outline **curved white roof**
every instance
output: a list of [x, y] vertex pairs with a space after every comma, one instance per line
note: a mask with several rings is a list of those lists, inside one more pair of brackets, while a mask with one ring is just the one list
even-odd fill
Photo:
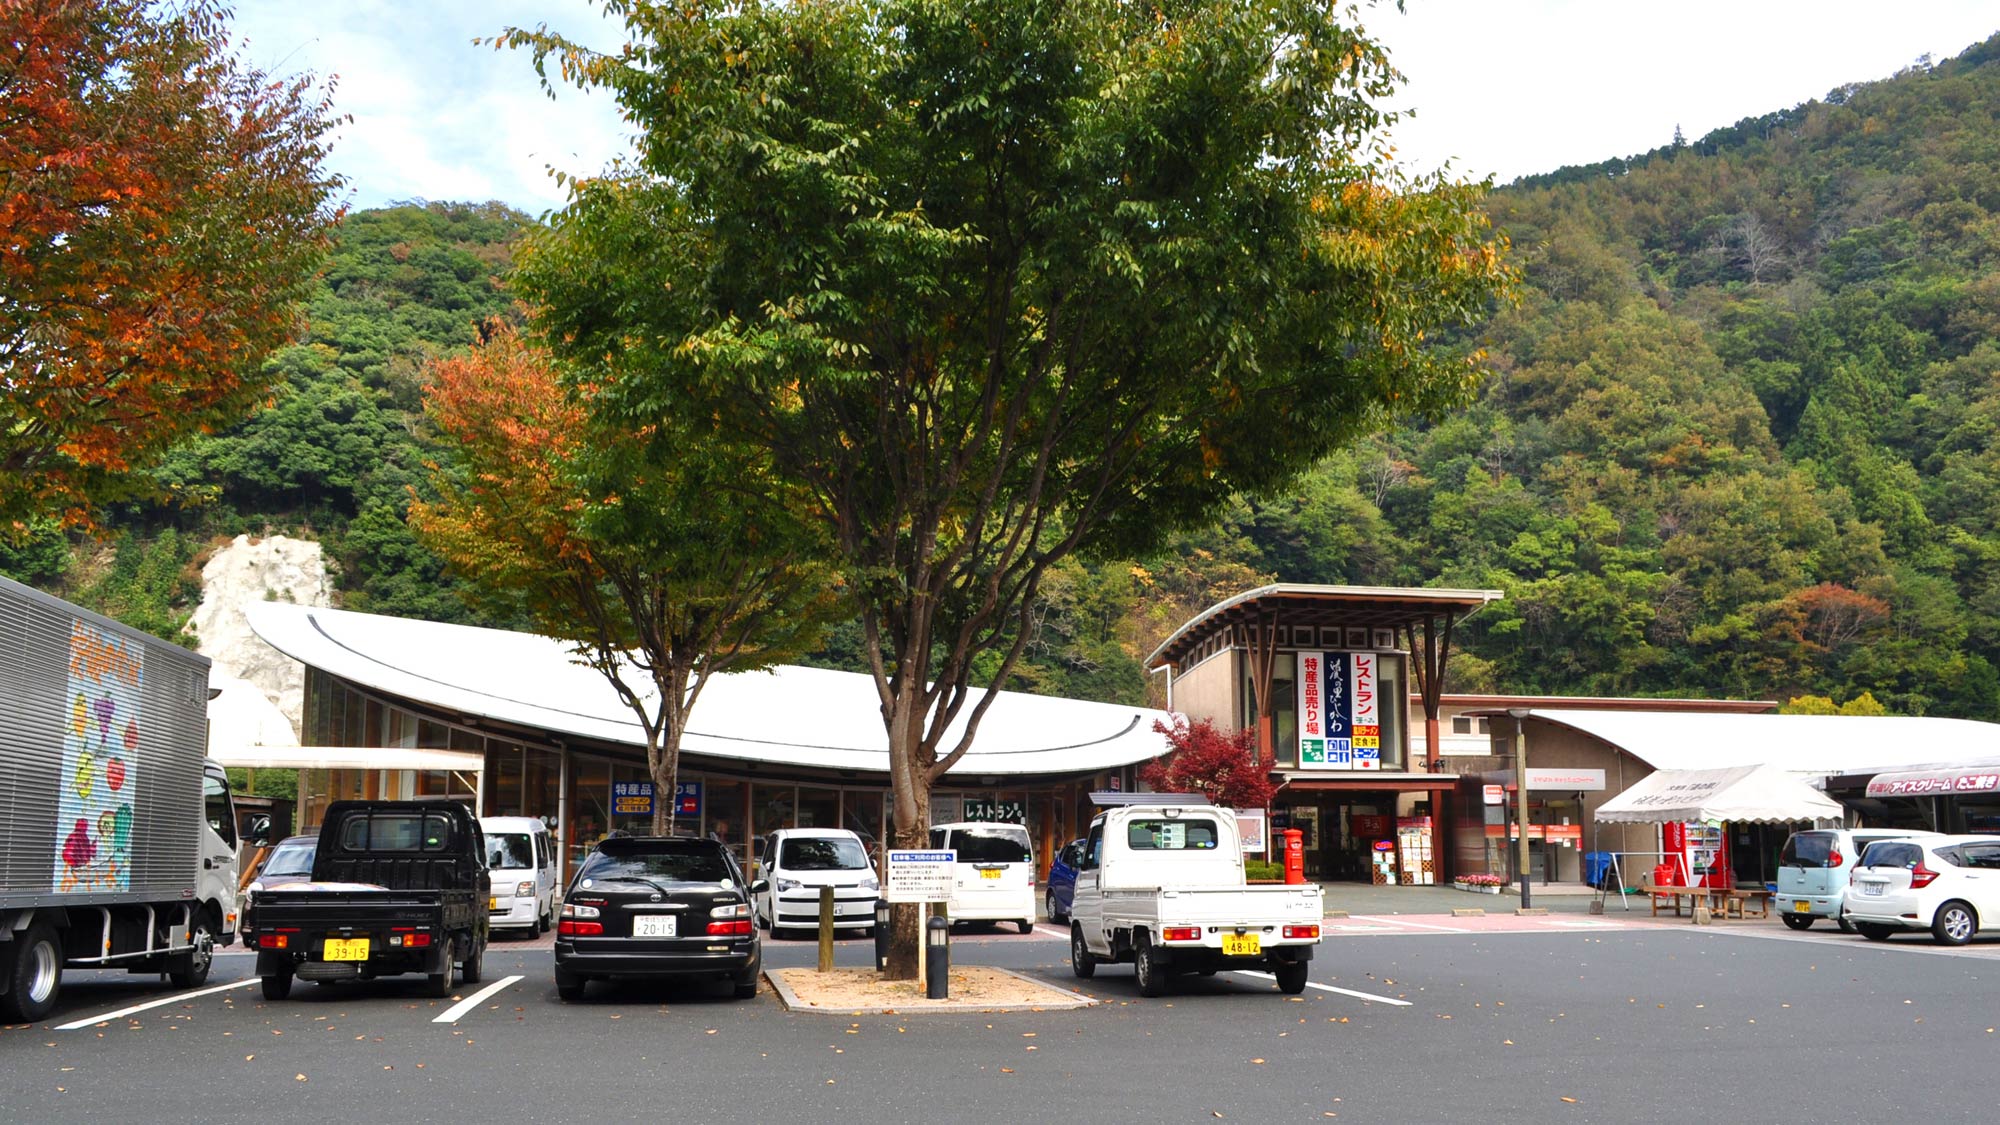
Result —
[[[600, 673], [577, 662], [566, 643], [538, 635], [261, 601], [246, 607], [252, 630], [283, 653], [349, 682], [461, 715], [485, 717], [551, 732], [644, 748], [643, 730]], [[681, 747], [684, 753], [774, 765], [887, 772], [886, 739], [873, 680], [865, 674], [783, 665], [771, 671], [727, 674], [710, 681], [695, 706]], [[1004, 691], [982, 719], [973, 748], [951, 772], [954, 777], [1098, 772], [1148, 760], [1166, 751], [1166, 739], [1151, 728], [1168, 712]], [[963, 713], [942, 746], [949, 751], [963, 726]]]
[[[1660, 770], [1705, 770], [1766, 763], [1792, 774], [1826, 776], [2000, 758], [2000, 724], [1949, 718], [1889, 716], [1838, 716], [1530, 708], [1529, 716], [1585, 732], [1623, 749]], [[1529, 762], [1533, 764], [1533, 737], [1530, 733]]]

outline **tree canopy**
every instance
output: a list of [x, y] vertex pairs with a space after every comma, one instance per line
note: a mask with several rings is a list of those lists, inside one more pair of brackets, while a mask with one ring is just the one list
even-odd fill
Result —
[[147, 483], [143, 471], [181, 438], [234, 423], [265, 398], [274, 382], [261, 361], [294, 332], [296, 308], [326, 247], [338, 179], [319, 167], [334, 117], [309, 78], [274, 81], [229, 54], [221, 9], [205, 0], [170, 7], [139, 0], [23, 0], [0, 8], [0, 532], [25, 535], [29, 516], [59, 512], [71, 523], [87, 522], [97, 506]]

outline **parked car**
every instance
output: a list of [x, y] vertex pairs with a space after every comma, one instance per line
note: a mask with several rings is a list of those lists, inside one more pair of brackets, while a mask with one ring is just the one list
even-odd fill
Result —
[[1077, 978], [1091, 979], [1100, 963], [1133, 962], [1142, 996], [1165, 996], [1174, 974], [1246, 970], [1270, 973], [1283, 993], [1297, 995], [1308, 985], [1309, 962], [1321, 940], [1324, 895], [1318, 884], [1247, 886], [1238, 825], [1234, 814], [1205, 805], [1124, 806], [1099, 813], [1090, 825], [1074, 898], [1071, 937], [1072, 970]]
[[1879, 840], [1939, 837], [1941, 833], [1883, 828], [1879, 829], [1818, 829], [1796, 832], [1787, 839], [1780, 854], [1773, 900], [1786, 926], [1796, 930], [1807, 930], [1818, 918], [1836, 920], [1843, 932], [1854, 932], [1842, 916], [1842, 907], [1853, 868], [1868, 845]]
[[312, 865], [317, 844], [317, 836], [301, 835], [284, 838], [270, 850], [245, 886], [242, 897], [246, 920], [239, 934], [246, 943], [251, 943], [253, 936], [248, 920], [248, 908], [259, 891], [288, 883], [310, 881]]
[[1081, 866], [1085, 840], [1079, 838], [1064, 846], [1052, 861], [1045, 885], [1044, 903], [1046, 916], [1053, 923], [1064, 924], [1068, 921], [1072, 908], [1077, 869]]
[[754, 925], [746, 880], [728, 847], [716, 840], [681, 837], [619, 836], [601, 840], [580, 865], [564, 895], [555, 944], [555, 980], [559, 996], [566, 1001], [582, 1000], [590, 980], [623, 978], [729, 981], [738, 1000], [755, 996], [761, 971], [761, 944]]
[[427, 799], [412, 801], [337, 801], [329, 806], [315, 852], [311, 883], [264, 890], [257, 895], [246, 923], [256, 932], [257, 970], [266, 1000], [285, 1000], [296, 978], [333, 983], [412, 973], [426, 974], [428, 996], [448, 997], [456, 977], [466, 985], [479, 982], [488, 935], [486, 901], [490, 893], [482, 834], [471, 812], [455, 800]]
[[948, 915], [955, 922], [1014, 922], [1022, 934], [1032, 932], [1036, 916], [1036, 867], [1031, 840], [1024, 825], [984, 822], [962, 822], [932, 826], [929, 846], [934, 850], [955, 850], [958, 856], [954, 888], [947, 904]]
[[553, 841], [546, 824], [534, 817], [482, 817], [479, 822], [486, 841], [487, 859], [492, 888], [488, 904], [490, 930], [520, 930], [531, 936], [547, 932], [552, 927], [557, 877]]
[[1984, 919], [2000, 918], [2000, 836], [1935, 836], [1923, 839], [1889, 840], [1871, 844], [1852, 873], [1852, 884], [1845, 901], [1845, 917], [1869, 940], [1882, 941], [1900, 931], [1929, 929], [1939, 944], [1963, 945], [1977, 933]]
[[874, 905], [881, 888], [860, 836], [850, 830], [829, 828], [779, 829], [765, 836], [761, 862], [750, 890], [757, 920], [777, 937], [784, 928], [818, 928], [820, 887], [834, 888], [835, 927], [853, 927], [873, 931]]

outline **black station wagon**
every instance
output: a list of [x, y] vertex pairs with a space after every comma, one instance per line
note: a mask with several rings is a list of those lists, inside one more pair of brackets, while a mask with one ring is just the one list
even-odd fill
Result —
[[755, 996], [761, 971], [761, 948], [742, 872], [724, 845], [713, 840], [672, 837], [611, 837], [599, 843], [577, 870], [564, 896], [555, 945], [555, 978], [559, 995], [565, 1002], [582, 999], [588, 981], [621, 978], [721, 980], [730, 982], [739, 1000]]

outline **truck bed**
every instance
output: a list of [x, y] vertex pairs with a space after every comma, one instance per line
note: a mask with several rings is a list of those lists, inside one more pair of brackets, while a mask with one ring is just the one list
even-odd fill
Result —
[[1100, 893], [1106, 925], [1157, 921], [1209, 925], [1270, 924], [1318, 922], [1323, 915], [1322, 890], [1315, 884], [1300, 885], [1246, 886], [1239, 885], [1105, 888]]

